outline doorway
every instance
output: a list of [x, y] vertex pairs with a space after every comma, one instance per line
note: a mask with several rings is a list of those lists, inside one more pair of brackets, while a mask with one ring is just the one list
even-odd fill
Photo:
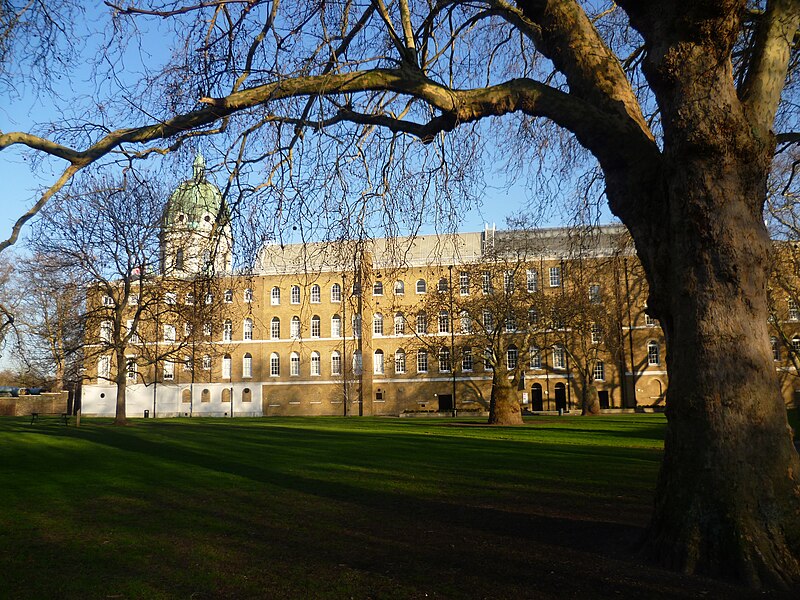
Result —
[[543, 400], [542, 387], [539, 383], [534, 383], [531, 388], [531, 411], [543, 411]]
[[566, 412], [567, 406], [566, 387], [564, 383], [557, 383], [555, 386], [555, 402], [557, 411], [562, 411]]
[[449, 412], [453, 410], [453, 398], [451, 394], [440, 394], [438, 396], [439, 404], [438, 408], [439, 412]]
[[599, 401], [600, 409], [606, 409], [610, 408], [609, 401], [609, 392], [606, 390], [598, 391], [598, 397]]

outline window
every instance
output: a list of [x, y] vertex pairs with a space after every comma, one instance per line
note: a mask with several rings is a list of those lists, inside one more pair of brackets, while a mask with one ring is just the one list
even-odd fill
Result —
[[167, 292], [166, 294], [165, 292], [164, 300], [165, 304], [170, 305], [175, 305], [177, 301], [177, 297], [175, 293], [173, 292]]
[[537, 308], [530, 308], [528, 311], [528, 324], [533, 327], [538, 326], [539, 316]]
[[250, 288], [246, 288], [243, 293], [243, 301], [246, 303], [251, 303], [253, 300], [253, 290]]
[[566, 368], [566, 352], [564, 347], [560, 344], [556, 344], [553, 348], [553, 368], [562, 370]]
[[321, 320], [319, 316], [313, 315], [311, 321], [311, 338], [319, 338], [321, 335]]
[[373, 317], [373, 335], [379, 336], [383, 335], [383, 317], [381, 313], [376, 313]]
[[601, 343], [602, 339], [602, 330], [599, 324], [595, 323], [591, 323], [591, 343], [596, 344]]
[[379, 349], [374, 352], [373, 363], [373, 373], [377, 375], [384, 375], [384, 354], [382, 350]]
[[549, 281], [550, 287], [561, 287], [561, 267], [549, 267]]
[[397, 313], [394, 318], [394, 335], [403, 335], [405, 332], [405, 316], [401, 313]]
[[439, 333], [450, 333], [450, 322], [449, 315], [447, 311], [440, 311], [438, 318], [438, 329]]
[[126, 376], [129, 381], [135, 381], [137, 377], [138, 373], [137, 367], [136, 358], [132, 356], [126, 356]]
[[201, 402], [210, 402], [210, 390], [208, 389], [203, 389], [201, 393]]
[[394, 366], [395, 374], [404, 374], [406, 371], [406, 355], [404, 349], [398, 349], [395, 353], [394, 362]]
[[418, 294], [422, 294], [426, 293], [427, 289], [426, 281], [423, 279], [419, 279], [416, 283], [416, 293]]
[[645, 322], [646, 326], [651, 327], [653, 327], [657, 325], [657, 323], [656, 319], [649, 315], [650, 314], [645, 313]]
[[212, 327], [210, 322], [205, 322], [203, 325], [203, 335], [206, 336], [211, 336], [212, 334]]
[[595, 304], [600, 304], [602, 301], [601, 292], [601, 288], [599, 284], [591, 284], [589, 287], [589, 299], [590, 303]]
[[184, 249], [180, 248], [176, 250], [175, 261], [175, 267], [178, 271], [184, 269]]
[[418, 350], [417, 355], [417, 373], [426, 373], [428, 370], [428, 356], [426, 350]]
[[506, 363], [507, 369], [511, 370], [516, 369], [518, 362], [518, 351], [516, 347], [512, 345], [507, 349], [506, 356]]
[[98, 376], [98, 384], [103, 380], [107, 380], [110, 376], [111, 356], [101, 356], [98, 360], [97, 372]]
[[362, 354], [360, 350], [356, 350], [353, 355], [353, 375], [361, 375], [363, 368]]
[[513, 314], [507, 314], [505, 321], [505, 332], [512, 332], [516, 331], [516, 320]]
[[426, 333], [427, 329], [427, 315], [424, 313], [418, 313], [416, 317], [416, 333], [422, 334]]
[[795, 321], [800, 320], [800, 308], [794, 298], [790, 298], [787, 300], [788, 306], [788, 319], [791, 321]]
[[774, 362], [775, 361], [779, 361], [781, 358], [780, 352], [780, 348], [777, 337], [770, 337], [770, 343]]
[[341, 375], [341, 356], [338, 351], [333, 351], [331, 358], [331, 375]]
[[[140, 299], [138, 294], [130, 294], [128, 297], [128, 304], [133, 306], [139, 304], [139, 299]], [[173, 304], [175, 303], [173, 300]]]
[[232, 321], [228, 319], [224, 321], [223, 325], [223, 329], [222, 342], [228, 342], [232, 341]]
[[191, 372], [193, 369], [193, 362], [190, 356], [184, 356], [182, 361], [183, 367], [184, 372]]
[[555, 308], [551, 314], [552, 328], [558, 330], [564, 329], [565, 327], [563, 319], [560, 314]]
[[313, 304], [319, 304], [321, 301], [321, 290], [319, 285], [315, 284], [311, 286], [310, 293], [310, 302]]
[[270, 356], [270, 376], [275, 377], [280, 376], [280, 359], [278, 354], [273, 352]]
[[450, 351], [449, 349], [444, 347], [439, 349], [438, 354], [438, 360], [439, 372], [450, 372], [452, 369]]
[[271, 321], [270, 328], [270, 335], [271, 339], [280, 339], [280, 319], [277, 317], [273, 317]]
[[128, 319], [126, 323], [126, 330], [129, 335], [129, 342], [133, 344], [139, 343], [139, 337], [135, 330], [134, 325], [134, 319]]
[[245, 318], [243, 322], [243, 340], [253, 340], [253, 322], [251, 318]]
[[492, 331], [494, 326], [493, 325], [493, 316], [491, 312], [487, 310], [484, 310], [482, 316], [483, 326], [486, 331]]
[[271, 305], [280, 305], [280, 295], [281, 297], [280, 288], [276, 286], [271, 289]]
[[174, 362], [170, 361], [165, 361], [163, 365], [163, 381], [170, 381], [174, 380]]
[[438, 282], [437, 288], [438, 292], [443, 293], [448, 291], [449, 287], [449, 286], [447, 278], [440, 278]]
[[337, 303], [341, 302], [341, 287], [339, 283], [334, 283], [331, 287], [330, 295], [331, 297], [331, 302]]
[[301, 322], [299, 316], [293, 316], [290, 322], [290, 338], [299, 338], [301, 335]]
[[228, 289], [224, 291], [223, 298], [224, 303], [232, 303], [233, 301], [233, 291], [232, 289]]
[[469, 372], [473, 371], [473, 354], [471, 348], [464, 348], [462, 352], [462, 371]]
[[513, 293], [515, 288], [514, 277], [514, 271], [505, 271], [504, 274], [504, 292], [507, 294]]
[[105, 307], [113, 307], [114, 305], [114, 301], [112, 297], [108, 295], [104, 295], [102, 301], [102, 305]]
[[298, 352], [292, 352], [290, 355], [290, 376], [299, 376], [300, 372], [300, 358]]
[[191, 323], [187, 322], [185, 323], [184, 324], [184, 337], [187, 338], [191, 336], [193, 331], [193, 327]]
[[232, 379], [232, 360], [230, 354], [224, 354], [222, 361], [222, 379]]
[[791, 341], [791, 343], [792, 349], [795, 354], [795, 355], [800, 354], [800, 337], [794, 337]]
[[482, 271], [482, 294], [490, 294], [492, 291], [492, 279], [490, 271]]
[[357, 338], [361, 338], [362, 322], [362, 318], [360, 314], [356, 314], [352, 316], [353, 332], [353, 336]]
[[213, 294], [211, 293], [207, 293], [205, 296], [205, 304], [208, 305], [212, 304], [213, 302]]
[[313, 351], [310, 358], [310, 376], [320, 376], [321, 372], [321, 361], [319, 352]]
[[395, 282], [394, 287], [394, 291], [395, 295], [404, 295], [404, 282], [400, 280], [399, 280]]
[[331, 319], [331, 337], [337, 338], [342, 336], [342, 332], [341, 323], [341, 318], [338, 314], [334, 314]]
[[209, 355], [204, 355], [202, 358], [202, 366], [203, 370], [210, 371], [212, 367], [212, 363], [211, 356]]
[[356, 297], [360, 297], [362, 292], [361, 285], [361, 283], [357, 281], [358, 282], [354, 282], [352, 289], [352, 296]]
[[604, 362], [599, 360], [595, 364], [593, 372], [595, 381], [605, 381], [605, 375]]
[[184, 300], [184, 304], [188, 306], [191, 306], [195, 304], [195, 298], [193, 293], [190, 292], [185, 294]]
[[291, 304], [300, 304], [300, 287], [297, 285], [292, 285], [290, 292], [290, 300]]
[[461, 271], [459, 274], [459, 291], [460, 295], [464, 296], [469, 295], [470, 289], [469, 274], [465, 271]]
[[373, 286], [373, 295], [376, 296], [382, 296], [383, 294], [383, 283], [380, 281], [376, 281]]
[[251, 402], [252, 400], [252, 391], [248, 388], [244, 388], [242, 392], [242, 402]]
[[530, 293], [534, 293], [538, 291], [538, 274], [537, 270], [533, 269], [528, 269], [526, 272], [526, 279], [527, 291]]
[[176, 329], [174, 325], [168, 324], [163, 325], [163, 340], [166, 342], [174, 342], [176, 339]]
[[534, 370], [538, 370], [542, 368], [541, 363], [541, 357], [540, 350], [535, 347], [530, 347], [530, 357], [529, 361], [530, 365], [530, 369]]
[[654, 341], [650, 341], [647, 345], [648, 363], [650, 365], [660, 365], [660, 351], [658, 343]]
[[468, 334], [472, 333], [472, 321], [470, 316], [467, 311], [462, 311], [460, 314], [460, 332], [463, 334]]
[[494, 356], [493, 352], [491, 348], [485, 348], [484, 353], [483, 366], [484, 370], [493, 370]]

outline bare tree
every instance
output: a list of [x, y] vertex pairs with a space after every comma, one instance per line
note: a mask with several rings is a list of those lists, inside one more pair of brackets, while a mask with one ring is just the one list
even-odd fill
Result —
[[[290, 218], [308, 226], [400, 225], [422, 212], [441, 221], [459, 210], [454, 197], [470, 202], [479, 186], [483, 135], [501, 132], [508, 169], [523, 167], [552, 149], [566, 153], [567, 161], [585, 165], [589, 153], [598, 161], [610, 210], [629, 228], [650, 285], [648, 309], [662, 324], [668, 347], [668, 433], [647, 548], [659, 562], [689, 572], [707, 572], [740, 578], [752, 586], [784, 586], [800, 580], [799, 458], [792, 444], [769, 347], [767, 294], [770, 240], [762, 218], [767, 178], [777, 142], [797, 143], [795, 88], [786, 84], [797, 63], [794, 42], [800, 18], [799, 0], [622, 1], [607, 5], [569, 0], [447, 2], [289, 3], [257, 1], [239, 2], [110, 4], [119, 28], [131, 19], [167, 19], [176, 38], [174, 62], [93, 103], [102, 107], [94, 121], [71, 122], [53, 137], [14, 132], [0, 133], [0, 150], [16, 143], [66, 162], [65, 170], [13, 230], [12, 243], [23, 223], [79, 171], [126, 155], [131, 161], [169, 152], [190, 137], [219, 136], [237, 196], [250, 196], [267, 208], [276, 227]], [[258, 184], [244, 178], [267, 172]], [[131, 116], [131, 98], [137, 99], [139, 112]]]

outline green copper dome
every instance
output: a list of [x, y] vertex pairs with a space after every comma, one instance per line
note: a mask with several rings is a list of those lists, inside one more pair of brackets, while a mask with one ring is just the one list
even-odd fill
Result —
[[177, 187], [168, 200], [163, 217], [163, 227], [170, 227], [176, 226], [195, 229], [203, 225], [210, 226], [217, 220], [218, 215], [222, 212], [221, 223], [227, 224], [229, 216], [221, 194], [218, 187], [205, 178], [205, 162], [202, 154], [198, 153], [193, 164], [193, 178], [183, 182]]

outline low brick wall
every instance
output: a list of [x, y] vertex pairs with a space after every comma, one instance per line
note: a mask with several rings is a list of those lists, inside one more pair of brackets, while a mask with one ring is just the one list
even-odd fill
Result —
[[44, 393], [40, 395], [26, 395], [18, 397], [0, 398], [0, 416], [29, 416], [32, 412], [45, 413], [54, 413], [59, 414], [67, 412], [67, 408], [68, 392], [63, 391], [54, 393]]

